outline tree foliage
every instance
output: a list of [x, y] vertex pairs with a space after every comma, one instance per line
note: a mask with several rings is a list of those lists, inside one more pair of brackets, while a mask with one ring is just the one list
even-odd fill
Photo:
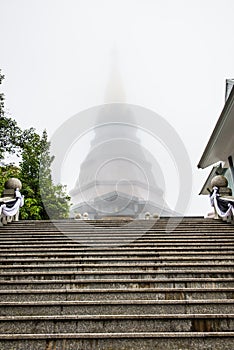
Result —
[[[17, 154], [20, 158], [19, 168], [13, 164], [0, 166], [0, 191], [2, 193], [6, 180], [11, 177], [18, 177], [22, 183], [22, 192], [25, 196], [25, 203], [20, 212], [21, 219], [56, 219], [68, 217], [70, 204], [69, 205], [70, 198], [66, 193], [66, 187], [60, 184], [57, 185], [53, 184], [51, 173], [51, 165], [54, 159], [50, 154], [50, 146], [46, 130], [41, 136], [32, 128], [24, 130], [20, 129], [15, 120], [4, 116], [4, 95], [0, 94], [0, 161], [2, 161], [7, 154]], [[0, 85], [4, 77], [0, 73]]]
[[[2, 93], [0, 93], [0, 116], [1, 118], [4, 114], [4, 94]], [[1, 68], [0, 70], [0, 85], [2, 84], [2, 80], [5, 78], [4, 75], [1, 74]]]
[[69, 202], [70, 198], [66, 193], [65, 186], [53, 184], [51, 173], [51, 167], [54, 157], [50, 156], [49, 148], [50, 148], [46, 131], [44, 131], [41, 137], [37, 134], [33, 128], [26, 130], [22, 133], [21, 147], [22, 151], [22, 160], [20, 164], [21, 170], [21, 174], [20, 178], [22, 182], [23, 186], [22, 192], [25, 196], [25, 204], [21, 211], [22, 218], [27, 219], [56, 219], [68, 217], [69, 211]]
[[[4, 94], [0, 92], [0, 160], [3, 159], [5, 154], [7, 153], [11, 153], [11, 154], [15, 153], [20, 150], [19, 149], [17, 145], [19, 142], [20, 135], [21, 133], [20, 129], [17, 125], [16, 121], [10, 118], [5, 117], [4, 114]], [[0, 71], [0, 86], [3, 80], [5, 76], [1, 74], [1, 69]]]

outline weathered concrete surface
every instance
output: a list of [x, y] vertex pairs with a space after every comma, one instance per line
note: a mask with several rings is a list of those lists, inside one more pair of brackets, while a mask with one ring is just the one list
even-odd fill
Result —
[[129, 336], [121, 334], [106, 334], [102, 336], [101, 335], [93, 334], [90, 336], [78, 334], [72, 335], [55, 334], [53, 335], [42, 335], [42, 337], [36, 337], [32, 335], [25, 338], [19, 336], [18, 341], [16, 336], [5, 337], [5, 341], [0, 339], [0, 348], [4, 349], [19, 350], [51, 350], [132, 350], [187, 350], [193, 349], [200, 350], [229, 350], [233, 348], [234, 338], [234, 334], [212, 333], [190, 333], [170, 334], [162, 333], [144, 334], [139, 335], [135, 334], [129, 334]]
[[217, 299], [213, 300], [207, 300], [122, 300], [78, 301], [66, 301], [62, 300], [58, 301], [30, 302], [24, 302], [20, 303], [16, 302], [0, 302], [0, 316], [47, 315], [121, 315], [142, 315], [153, 314], [157, 315], [164, 314], [217, 314], [221, 313], [225, 314], [227, 310], [230, 313], [234, 314], [234, 303], [232, 299], [228, 300]]
[[167, 219], [162, 218], [145, 233], [145, 221], [137, 221], [121, 230], [121, 222], [104, 221], [84, 223], [66, 220], [61, 223], [63, 234], [50, 222], [19, 222], [0, 228], [0, 349], [15, 350], [150, 350], [186, 350], [190, 349], [215, 350], [231, 350], [234, 346], [234, 227], [220, 221], [205, 220], [201, 218], [185, 218], [173, 232], [169, 233], [165, 231]]
[[27, 334], [32, 333], [36, 334], [49, 333], [98, 333], [126, 333], [126, 331], [133, 333], [144, 332], [234, 332], [234, 315], [230, 314], [219, 315], [215, 314], [185, 315], [184, 314], [176, 315], [163, 314], [159, 315], [142, 315], [85, 315], [79, 316], [75, 315], [47, 316], [12, 316], [0, 317], [0, 329], [2, 333], [10, 333], [19, 334], [23, 332]]
[[119, 288], [119, 289], [47, 289], [28, 289], [0, 290], [0, 298], [1, 302], [18, 302], [19, 300], [22, 302], [58, 301], [110, 301], [135, 300], [177, 300], [210, 300], [217, 299], [223, 302], [234, 299], [234, 288], [195, 288], [197, 289], [191, 288], [145, 288], [141, 289], [137, 288], [127, 288], [123, 289]]

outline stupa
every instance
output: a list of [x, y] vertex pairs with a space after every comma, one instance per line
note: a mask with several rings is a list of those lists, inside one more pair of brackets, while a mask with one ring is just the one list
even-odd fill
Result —
[[72, 200], [73, 206], [71, 210], [71, 216], [75, 216], [79, 213], [87, 212], [92, 220], [105, 217], [122, 217], [143, 218], [146, 212], [156, 215], [171, 216], [172, 212], [166, 203], [163, 195], [163, 191], [158, 185], [156, 179], [164, 178], [159, 166], [153, 173], [150, 153], [142, 147], [141, 141], [138, 135], [138, 131], [133, 111], [126, 102], [121, 76], [118, 67], [118, 59], [116, 53], [113, 52], [111, 73], [106, 92], [103, 108], [99, 109], [94, 130], [94, 135], [90, 145], [90, 150], [87, 156], [81, 165], [79, 176], [74, 188], [70, 193]]

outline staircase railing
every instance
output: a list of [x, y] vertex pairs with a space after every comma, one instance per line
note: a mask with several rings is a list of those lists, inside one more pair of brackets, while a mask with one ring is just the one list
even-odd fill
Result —
[[221, 196], [219, 193], [219, 188], [215, 186], [214, 188], [213, 186], [213, 191], [210, 197], [211, 204], [214, 208], [215, 212], [215, 219], [221, 218], [226, 221], [231, 223], [234, 224], [234, 197], [232, 196]]
[[5, 225], [10, 222], [19, 220], [19, 214], [20, 206], [21, 208], [24, 204], [24, 197], [17, 188], [15, 192], [14, 198], [10, 197], [4, 197], [0, 198], [0, 226]]

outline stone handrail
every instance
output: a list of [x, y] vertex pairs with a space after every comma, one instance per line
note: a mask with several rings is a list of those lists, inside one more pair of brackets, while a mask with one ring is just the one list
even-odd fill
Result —
[[233, 223], [234, 223], [234, 218], [233, 220], [234, 214], [234, 197], [232, 196], [223, 196], [219, 194], [219, 190], [218, 187], [213, 187], [213, 192], [210, 197], [211, 203], [211, 204], [214, 208], [215, 212], [215, 219], [221, 218], [226, 221]]
[[16, 190], [15, 193], [15, 198], [9, 197], [4, 197], [0, 198], [0, 226], [5, 225], [10, 222], [19, 220], [19, 210], [24, 204], [24, 198], [18, 190]]

